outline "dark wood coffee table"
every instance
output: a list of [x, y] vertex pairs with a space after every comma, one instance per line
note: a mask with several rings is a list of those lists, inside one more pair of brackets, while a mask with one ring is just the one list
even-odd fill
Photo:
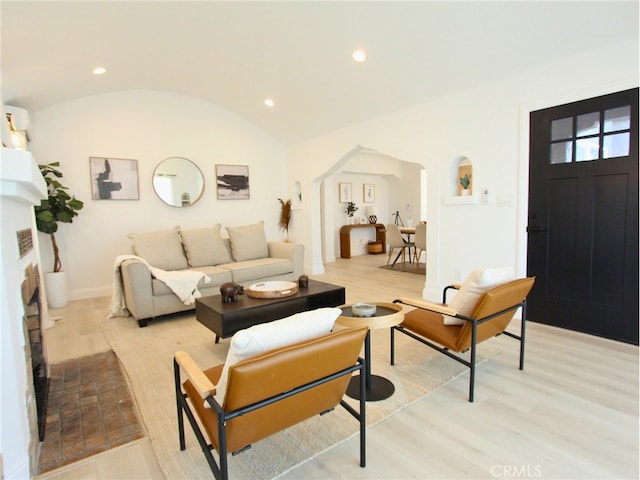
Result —
[[270, 322], [279, 319], [301, 312], [323, 307], [336, 307], [345, 304], [345, 288], [343, 287], [309, 279], [308, 288], [299, 288], [296, 294], [288, 297], [268, 299], [250, 297], [246, 294], [238, 296], [238, 302], [223, 303], [220, 294], [196, 299], [196, 319], [216, 334], [216, 344], [220, 338], [228, 338], [238, 331], [258, 324]]

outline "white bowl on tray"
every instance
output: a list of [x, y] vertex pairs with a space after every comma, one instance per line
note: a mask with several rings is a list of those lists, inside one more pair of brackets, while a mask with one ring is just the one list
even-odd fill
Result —
[[352, 305], [351, 309], [354, 317], [371, 317], [375, 315], [377, 309], [376, 305], [364, 303], [357, 303]]

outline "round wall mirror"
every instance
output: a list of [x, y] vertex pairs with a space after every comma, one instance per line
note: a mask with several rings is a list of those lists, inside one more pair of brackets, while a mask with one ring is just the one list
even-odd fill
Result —
[[185, 158], [177, 157], [170, 157], [159, 163], [154, 172], [153, 177], [153, 186], [156, 193], [161, 200], [167, 204], [176, 207], [186, 207], [195, 204], [201, 197], [204, 191], [204, 177], [200, 169], [191, 161]]

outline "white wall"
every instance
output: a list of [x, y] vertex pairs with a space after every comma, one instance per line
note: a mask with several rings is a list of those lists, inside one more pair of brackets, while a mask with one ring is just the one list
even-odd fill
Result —
[[389, 178], [389, 196], [388, 209], [384, 212], [388, 219], [385, 223], [395, 223], [396, 219], [393, 213], [397, 212], [400, 220], [404, 226], [413, 226], [421, 220], [424, 220], [421, 210], [421, 180], [420, 171], [424, 168], [420, 164], [404, 162], [400, 162], [400, 170], [399, 177]]
[[[476, 267], [490, 265], [513, 265], [524, 275], [528, 148], [528, 109], [533, 106], [540, 108], [638, 85], [638, 44], [633, 41], [594, 51], [412, 108], [390, 114], [291, 146], [286, 150], [273, 139], [234, 114], [208, 102], [167, 92], [131, 91], [81, 99], [32, 113], [33, 141], [30, 148], [40, 163], [61, 161], [68, 187], [87, 204], [73, 225], [63, 225], [59, 237], [63, 262], [71, 280], [71, 299], [110, 294], [112, 262], [117, 254], [128, 252], [127, 233], [181, 225], [188, 229], [218, 222], [224, 225], [246, 224], [264, 218], [269, 238], [281, 238], [276, 225], [279, 205], [276, 198], [294, 198], [294, 185], [300, 184], [304, 208], [292, 211], [291, 239], [306, 245], [305, 272], [316, 273], [323, 271], [322, 236], [332, 235], [322, 226], [321, 180], [333, 174], [362, 147], [424, 166], [427, 173], [428, 207], [423, 219], [429, 222], [425, 292], [438, 292], [443, 284], [460, 279]], [[163, 204], [151, 190], [151, 175], [156, 163], [170, 156], [183, 156], [194, 161], [205, 173], [208, 187], [200, 203], [183, 211]], [[141, 201], [90, 201], [89, 155], [138, 159]], [[475, 193], [488, 189], [492, 199], [489, 205], [444, 206], [443, 198], [450, 195], [452, 163], [462, 155], [473, 161]], [[217, 201], [213, 184], [215, 163], [250, 165], [251, 201]], [[45, 272], [51, 263], [46, 239], [42, 239]], [[509, 206], [497, 206], [495, 200], [499, 194], [513, 200]]]
[[[437, 299], [442, 286], [463, 277], [473, 269], [484, 266], [512, 265], [523, 276], [526, 254], [524, 231], [526, 224], [528, 157], [528, 110], [533, 104], [538, 108], [638, 86], [638, 45], [636, 40], [566, 59], [561, 62], [491, 83], [433, 102], [390, 114], [289, 147], [287, 158], [289, 172], [310, 194], [304, 204], [311, 212], [306, 218], [304, 243], [307, 247], [307, 261], [312, 271], [323, 271], [320, 252], [319, 187], [318, 180], [360, 145], [399, 159], [423, 165], [427, 172], [428, 203], [426, 217], [428, 224], [427, 273], [424, 293], [427, 298]], [[488, 205], [444, 205], [442, 200], [450, 195], [452, 165], [460, 155], [473, 161], [475, 193], [487, 189], [493, 199]], [[495, 200], [499, 194], [512, 200], [507, 206], [497, 206]]]
[[[247, 224], [264, 220], [268, 239], [283, 239], [277, 227], [280, 204], [276, 199], [287, 195], [285, 149], [272, 138], [237, 115], [216, 105], [191, 97], [167, 92], [136, 90], [83, 98], [32, 112], [32, 140], [30, 148], [39, 164], [59, 161], [64, 175], [63, 182], [85, 205], [72, 224], [62, 224], [57, 237], [64, 270], [68, 272], [71, 300], [111, 294], [113, 261], [117, 255], [130, 252], [127, 234], [174, 227], [195, 228], [221, 223], [222, 227]], [[152, 172], [160, 161], [173, 155], [191, 159], [202, 171], [205, 177], [205, 192], [198, 204], [182, 209], [166, 205], [156, 195], [152, 187]], [[91, 184], [89, 170], [89, 156], [131, 159], [138, 161], [140, 199], [136, 201], [114, 200], [91, 200]], [[249, 165], [251, 200], [216, 200], [215, 164]], [[44, 271], [51, 271], [53, 264], [49, 238], [40, 234]]]

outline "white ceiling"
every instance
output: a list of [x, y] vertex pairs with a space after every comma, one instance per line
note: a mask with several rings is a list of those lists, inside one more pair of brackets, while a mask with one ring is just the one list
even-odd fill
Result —
[[[241, 115], [283, 143], [290, 144], [384, 114], [605, 45], [638, 38], [638, 1], [500, 2], [243, 2], [87, 1], [41, 2], [1, 1], [2, 40], [2, 98], [4, 103], [35, 110], [80, 97], [125, 89], [154, 89], [171, 91], [207, 99]], [[368, 52], [368, 61], [359, 65], [351, 60], [351, 51], [359, 46]], [[101, 77], [92, 76], [91, 69], [103, 64], [109, 71]], [[276, 106], [269, 109], [262, 102], [267, 96], [274, 99]]]

